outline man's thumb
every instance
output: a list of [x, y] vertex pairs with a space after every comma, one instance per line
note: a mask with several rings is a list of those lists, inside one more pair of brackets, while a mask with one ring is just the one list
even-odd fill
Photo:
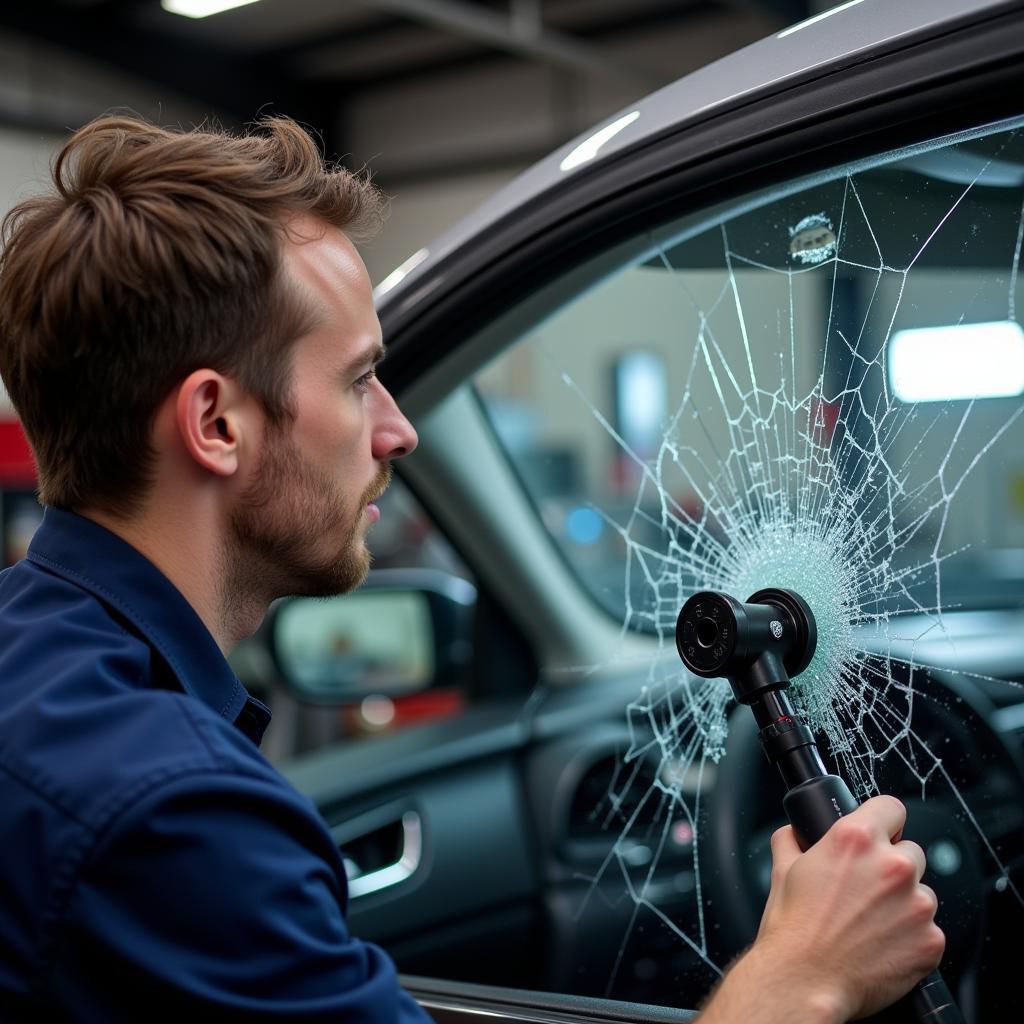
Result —
[[784, 877], [792, 864], [802, 852], [798, 844], [792, 827], [787, 825], [775, 831], [771, 838], [771, 847], [773, 862], [773, 876]]

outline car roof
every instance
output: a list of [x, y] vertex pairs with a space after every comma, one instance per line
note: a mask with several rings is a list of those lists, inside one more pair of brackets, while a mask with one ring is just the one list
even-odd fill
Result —
[[453, 252], [543, 193], [608, 162], [613, 157], [708, 116], [811, 77], [827, 67], [831, 71], [951, 30], [959, 25], [983, 20], [1016, 5], [1008, 0], [930, 0], [926, 5], [888, 0], [849, 0], [835, 7], [737, 51], [671, 83], [579, 135], [519, 175], [427, 247], [419, 250], [379, 284], [375, 292], [379, 306], [389, 305]]

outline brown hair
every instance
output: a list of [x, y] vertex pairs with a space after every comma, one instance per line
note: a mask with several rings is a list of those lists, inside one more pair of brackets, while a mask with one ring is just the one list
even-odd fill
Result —
[[290, 343], [308, 329], [307, 309], [281, 277], [282, 228], [290, 213], [309, 213], [355, 237], [380, 224], [382, 199], [365, 176], [325, 165], [317, 145], [301, 127], [287, 118], [266, 119], [247, 135], [234, 136], [220, 130], [173, 131], [130, 117], [107, 115], [74, 132], [55, 160], [52, 191], [18, 204], [3, 220], [2, 237], [8, 242], [0, 260], [0, 372], [36, 455], [41, 502], [69, 508], [95, 507], [123, 516], [138, 510], [150, 482], [154, 456], [148, 437], [157, 407], [179, 381], [205, 365], [234, 378], [261, 402], [272, 424], [290, 418]]

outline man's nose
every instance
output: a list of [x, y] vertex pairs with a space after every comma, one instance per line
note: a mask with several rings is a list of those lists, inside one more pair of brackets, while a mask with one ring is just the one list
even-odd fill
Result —
[[372, 453], [377, 460], [390, 460], [402, 457], [412, 452], [418, 444], [418, 436], [412, 425], [402, 413], [391, 394], [381, 385], [378, 390], [377, 399], [376, 421], [373, 434]]

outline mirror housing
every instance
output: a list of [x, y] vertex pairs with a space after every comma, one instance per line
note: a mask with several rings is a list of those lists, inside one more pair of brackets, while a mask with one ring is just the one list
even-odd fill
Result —
[[374, 569], [358, 591], [332, 598], [291, 597], [274, 605], [267, 623], [270, 651], [280, 679], [302, 702], [337, 706], [356, 703], [370, 696], [403, 697], [433, 688], [457, 685], [470, 664], [472, 624], [477, 589], [468, 581], [437, 569]]

